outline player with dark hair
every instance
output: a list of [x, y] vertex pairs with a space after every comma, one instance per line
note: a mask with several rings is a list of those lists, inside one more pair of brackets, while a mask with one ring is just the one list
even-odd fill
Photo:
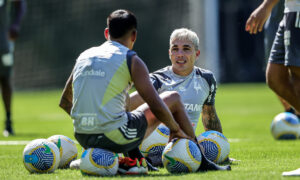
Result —
[[5, 129], [2, 134], [6, 137], [10, 135], [14, 135], [12, 124], [11, 113], [12, 89], [11, 76], [12, 72], [13, 62], [14, 41], [15, 41], [19, 34], [21, 20], [25, 12], [25, 0], [0, 0], [0, 84], [2, 93], [2, 97], [4, 104], [6, 114]]
[[[143, 62], [132, 49], [136, 40], [137, 32], [137, 22], [134, 14], [126, 10], [116, 10], [109, 15], [107, 19], [107, 27], [104, 33], [107, 41], [98, 47], [91, 48], [83, 52], [77, 59], [72, 74], [67, 83], [61, 101], [60, 106], [66, 110], [72, 116], [75, 132], [75, 137], [82, 147], [87, 148], [103, 148], [118, 153], [127, 153], [131, 159], [135, 159], [137, 165], [140, 163], [142, 169], [139, 171], [134, 171], [130, 164], [125, 162], [121, 159], [119, 168], [121, 173], [147, 173], [147, 163], [138, 149], [138, 145], [155, 130], [160, 123], [164, 123], [170, 130], [170, 139], [179, 138], [195, 139], [194, 131], [190, 123], [179, 95], [177, 92], [168, 92], [158, 95], [150, 81], [148, 69]], [[132, 83], [146, 103], [138, 107], [133, 111], [129, 113], [126, 109], [126, 99]], [[203, 162], [203, 169], [226, 170], [231, 167], [220, 167], [211, 162]], [[129, 166], [124, 169], [124, 164]], [[72, 85], [73, 91], [69, 90]]]

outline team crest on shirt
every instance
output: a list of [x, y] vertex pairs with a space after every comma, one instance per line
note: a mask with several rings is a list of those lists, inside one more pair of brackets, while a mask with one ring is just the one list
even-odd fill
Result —
[[201, 86], [200, 83], [199, 83], [195, 81], [194, 82], [194, 88], [197, 92], [198, 95], [198, 91], [201, 90]]

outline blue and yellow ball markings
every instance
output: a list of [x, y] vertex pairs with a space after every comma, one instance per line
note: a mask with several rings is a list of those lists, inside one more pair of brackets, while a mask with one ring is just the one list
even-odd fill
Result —
[[90, 153], [89, 159], [92, 164], [96, 167], [100, 168], [109, 169], [115, 166], [118, 161], [118, 159], [115, 153], [110, 152], [99, 148], [91, 148]]
[[[35, 159], [33, 163], [28, 163], [28, 164], [32, 169], [38, 172], [47, 172], [53, 169], [54, 166], [56, 162], [56, 158], [55, 154], [52, 149], [48, 146], [44, 144], [36, 147], [31, 150], [28, 155], [29, 155], [32, 157], [36, 156], [35, 157], [39, 160], [37, 162]], [[24, 161], [24, 163], [27, 163], [27, 162]], [[26, 165], [25, 167], [27, 168]]]

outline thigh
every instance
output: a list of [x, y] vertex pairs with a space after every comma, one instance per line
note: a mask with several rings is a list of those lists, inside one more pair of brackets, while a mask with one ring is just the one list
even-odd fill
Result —
[[298, 86], [300, 86], [300, 67], [293, 66], [289, 66], [291, 67], [288, 67], [291, 73], [291, 77], [294, 84], [297, 83]]
[[266, 77], [268, 82], [276, 82], [280, 83], [284, 82], [288, 82], [288, 81], [290, 78], [289, 71], [287, 67], [282, 64], [271, 63], [269, 62], [267, 66], [266, 73]]

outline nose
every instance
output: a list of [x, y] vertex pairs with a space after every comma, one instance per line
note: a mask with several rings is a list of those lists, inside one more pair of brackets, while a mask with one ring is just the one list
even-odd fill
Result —
[[185, 56], [184, 55], [184, 51], [180, 49], [179, 49], [176, 54], [176, 56], [181, 57]]

